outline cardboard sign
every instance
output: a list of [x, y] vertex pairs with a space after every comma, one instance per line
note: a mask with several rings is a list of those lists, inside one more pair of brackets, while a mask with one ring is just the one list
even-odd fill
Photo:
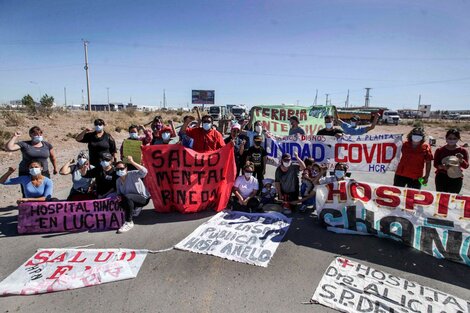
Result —
[[312, 300], [323, 305], [330, 307], [342, 312], [449, 312], [470, 312], [470, 302], [451, 295], [390, 274], [353, 261], [348, 259], [339, 257], [330, 264], [314, 293]]
[[286, 217], [282, 214], [276, 212], [268, 213], [248, 213], [233, 211], [231, 212], [220, 212], [208, 221], [200, 226], [192, 233], [182, 241], [175, 246], [175, 248], [203, 254], [207, 254], [216, 256], [239, 262], [266, 267], [274, 254], [279, 244], [287, 232], [292, 219]]
[[289, 117], [296, 116], [299, 120], [299, 126], [304, 130], [306, 135], [315, 135], [320, 129], [324, 128], [324, 117], [328, 114], [332, 114], [333, 110], [332, 106], [309, 107], [285, 105], [275, 105], [271, 106], [255, 106], [252, 113], [252, 119], [253, 123], [259, 120], [262, 124], [264, 129], [273, 134], [280, 136], [286, 136], [289, 134], [290, 124]]
[[132, 156], [134, 162], [141, 164], [142, 158], [142, 150], [141, 152], [142, 145], [142, 141], [138, 140], [134, 140], [126, 139], [123, 142], [123, 158], [124, 162], [128, 163], [127, 159], [125, 158], [128, 156]]
[[0, 283], [0, 295], [30, 295], [67, 290], [91, 286], [116, 281], [128, 279], [136, 277], [148, 251], [144, 250], [116, 249], [51, 249], [39, 249], [35, 254], [14, 272]]
[[402, 138], [402, 134], [390, 134], [370, 135], [367, 134], [363, 135], [345, 135], [341, 138], [337, 138], [330, 136], [289, 136], [277, 139], [275, 138], [266, 138], [264, 144], [272, 165], [278, 166], [283, 153], [290, 153], [294, 160], [294, 152], [297, 152], [299, 156], [302, 160], [309, 157], [314, 158], [316, 163], [321, 163], [328, 164], [329, 168], [333, 169], [336, 163], [340, 162], [347, 163], [349, 167], [349, 171], [356, 171], [380, 173], [384, 173], [388, 171], [394, 171], [397, 167], [401, 156]]
[[357, 234], [369, 233], [380, 237], [393, 239], [438, 258], [442, 258], [470, 265], [470, 196], [437, 192], [424, 191], [369, 183], [340, 181], [333, 184], [316, 187], [316, 206], [319, 219], [331, 227], [328, 229], [340, 233]]
[[218, 212], [224, 209], [228, 203], [235, 179], [236, 171], [234, 158], [233, 145], [229, 144], [218, 150], [205, 153], [200, 153], [182, 146], [183, 145], [155, 145], [143, 147], [144, 165], [149, 171], [145, 179], [146, 186], [152, 196], [154, 207], [157, 212], [168, 212], [177, 211], [183, 213], [191, 213], [211, 209]]
[[72, 232], [94, 230], [102, 230], [119, 229], [123, 223], [124, 219], [124, 213], [120, 207], [117, 199], [109, 198], [104, 199], [80, 201], [44, 202], [29, 202], [23, 203], [18, 206], [18, 233], [22, 234], [29, 233], [40, 233], [63, 232], [65, 231]]

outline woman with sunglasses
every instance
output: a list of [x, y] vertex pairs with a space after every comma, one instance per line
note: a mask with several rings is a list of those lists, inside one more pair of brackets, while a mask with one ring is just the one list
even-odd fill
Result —
[[118, 233], [123, 233], [128, 231], [134, 227], [133, 216], [138, 214], [137, 210], [140, 209], [148, 204], [150, 200], [150, 196], [142, 180], [147, 175], [148, 171], [145, 167], [135, 162], [131, 156], [128, 156], [127, 159], [130, 164], [138, 170], [134, 170], [128, 171], [126, 163], [120, 161], [115, 164], [115, 171], [118, 177], [119, 177], [116, 182], [116, 188], [117, 194], [120, 200], [120, 206], [124, 209], [125, 215], [125, 222], [118, 231]]
[[91, 165], [98, 167], [100, 166], [100, 157], [102, 153], [108, 153], [112, 154], [113, 158], [116, 159], [116, 152], [117, 154], [116, 144], [114, 138], [108, 133], [104, 130], [105, 122], [101, 119], [96, 119], [94, 122], [94, 130], [87, 128], [76, 137], [76, 141], [83, 143], [88, 143], [88, 147], [90, 159], [89, 160]]

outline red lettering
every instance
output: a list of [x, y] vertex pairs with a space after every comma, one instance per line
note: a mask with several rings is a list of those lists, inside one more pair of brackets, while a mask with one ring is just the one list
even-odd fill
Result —
[[271, 119], [274, 120], [279, 120], [278, 114], [279, 110], [275, 109], [272, 109], [271, 114]]
[[[356, 144], [350, 144], [349, 147], [349, 151], [348, 156], [349, 154], [349, 162], [352, 163], [361, 163], [362, 161], [362, 148], [361, 144], [354, 143]], [[352, 152], [354, 151], [352, 150], [357, 149], [357, 153]]]
[[461, 200], [464, 201], [464, 208], [463, 217], [466, 218], [470, 218], [470, 196], [458, 195], [454, 198], [457, 200]]
[[448, 207], [450, 198], [450, 194], [443, 193], [439, 193], [437, 194], [438, 200], [438, 208], [437, 213], [440, 215], [447, 216], [448, 211]]
[[[134, 259], [136, 255], [136, 252], [132, 250], [130, 253], [130, 256], [128, 260], [127, 260], [128, 262]], [[118, 260], [118, 261], [122, 261], [126, 259], [125, 258], [127, 254], [126, 252], [123, 252]]]
[[83, 282], [84, 286], [91, 286], [99, 284], [100, 282], [96, 273], [95, 273], [88, 275], [81, 278], [82, 284]]
[[[348, 147], [348, 145], [344, 143], [337, 143], [335, 146], [335, 161], [338, 162], [343, 162], [347, 163], [348, 161], [347, 153]], [[346, 152], [343, 158], [339, 158], [342, 154], [339, 150], [342, 148], [346, 150]]]
[[363, 149], [365, 158], [367, 163], [372, 163], [372, 158], [373, 160], [374, 153], [377, 147], [377, 144], [372, 144], [372, 146], [370, 152], [370, 154], [368, 150], [367, 144], [363, 144]]
[[[358, 199], [364, 202], [368, 202], [371, 198], [372, 193], [370, 185], [363, 183], [353, 183], [355, 184], [350, 184], [350, 189], [351, 195], [354, 199]], [[359, 192], [358, 189], [362, 189], [362, 192]]]
[[307, 120], [308, 116], [307, 115], [307, 111], [305, 109], [301, 109], [300, 112], [299, 117], [299, 121], [302, 121]]
[[47, 262], [64, 262], [65, 258], [67, 253], [65, 252], [61, 254], [55, 258]]
[[284, 123], [279, 124], [281, 125], [281, 131], [284, 132], [288, 132], [288, 125]]
[[57, 268], [55, 272], [49, 277], [46, 279], [56, 279], [60, 276], [73, 269], [73, 266], [67, 265], [63, 266], [57, 266]]
[[273, 128], [273, 132], [277, 132], [277, 127], [279, 123], [274, 121], [271, 121], [272, 124], [274, 129]]
[[346, 183], [347, 182], [341, 181], [337, 183], [339, 188], [340, 189], [334, 189], [334, 184], [332, 183], [327, 185], [328, 189], [328, 201], [333, 201], [333, 197], [336, 193], [337, 194], [340, 196], [340, 201], [345, 201], [347, 200]]
[[278, 120], [286, 120], [286, 110], [284, 109], [280, 109], [279, 112], [279, 116]]
[[106, 270], [105, 273], [107, 273], [116, 278], [118, 278], [119, 277], [121, 272], [122, 266], [118, 267], [117, 267], [110, 269]]
[[291, 109], [288, 109], [287, 113], [287, 117], [290, 118], [290, 117], [295, 115], [295, 111]]
[[112, 252], [108, 252], [107, 251], [108, 255], [104, 260], [100, 260], [100, 258], [103, 254], [105, 252], [99, 252], [96, 257], [95, 256], [94, 262], [105, 262], [109, 260], [114, 253], [114, 252], [110, 251]]
[[[54, 251], [49, 250], [39, 251], [36, 255], [34, 255], [32, 259], [25, 264], [25, 267], [33, 266], [41, 264], [48, 262], [48, 258], [53, 255]], [[39, 260], [39, 262], [37, 263], [33, 263], [33, 260]]]
[[405, 192], [405, 209], [410, 210], [414, 210], [414, 206], [417, 205], [430, 205], [433, 203], [434, 199], [432, 193], [426, 191], [422, 191], [414, 189], [406, 189]]
[[254, 110], [256, 117], [259, 117], [259, 114], [261, 109], [259, 108], [255, 108], [255, 112]]
[[268, 108], [263, 108], [262, 111], [262, 116], [265, 117], [269, 117], [270, 111], [270, 109]]
[[[382, 159], [382, 162], [378, 161], [378, 163], [391, 163], [391, 162], [395, 157], [397, 153], [397, 147], [395, 143], [383, 143], [382, 146], [382, 153], [380, 154]], [[391, 148], [391, 153], [388, 153], [386, 152], [390, 149], [387, 148]], [[387, 155], [389, 156], [387, 159]]]
[[83, 252], [81, 251], [79, 251], [69, 262], [80, 263], [82, 263], [86, 261], [86, 258], [84, 258], [80, 260], [77, 259], [79, 259]]
[[398, 188], [387, 186], [380, 186], [375, 191], [378, 198], [375, 201], [378, 205], [396, 208], [400, 205], [400, 200], [399, 196], [401, 193], [400, 189]]

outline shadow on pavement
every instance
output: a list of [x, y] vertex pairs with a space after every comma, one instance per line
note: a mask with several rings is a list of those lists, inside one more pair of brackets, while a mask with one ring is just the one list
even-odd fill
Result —
[[18, 235], [17, 228], [18, 223], [17, 220], [18, 220], [17, 213], [17, 206], [9, 206], [1, 209], [0, 216], [0, 237], [5, 237], [16, 236]]
[[151, 225], [165, 223], [183, 222], [197, 220], [202, 219], [213, 216], [218, 213], [214, 211], [206, 211], [195, 213], [187, 214], [183, 214], [178, 212], [166, 213], [159, 213], [154, 210], [152, 206], [148, 206], [143, 209], [139, 216], [133, 219], [134, 223], [138, 225]]
[[286, 238], [296, 244], [332, 253], [339, 256], [349, 256], [354, 259], [367, 261], [373, 263], [444, 282], [464, 288], [470, 289], [470, 282], [468, 275], [470, 268], [466, 265], [442, 259], [441, 260], [400, 243], [392, 240], [370, 236], [338, 234], [329, 231], [321, 225], [317, 218], [312, 215], [295, 213], [293, 216], [292, 223]]

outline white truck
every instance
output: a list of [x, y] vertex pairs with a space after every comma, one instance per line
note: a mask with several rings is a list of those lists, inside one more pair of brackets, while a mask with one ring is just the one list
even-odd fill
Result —
[[398, 125], [400, 121], [400, 119], [399, 115], [397, 111], [387, 110], [383, 112], [382, 118], [382, 122], [385, 124], [393, 124]]
[[231, 110], [232, 115], [238, 120], [243, 120], [246, 118], [247, 114], [247, 108], [244, 106], [239, 105], [232, 107]]
[[219, 106], [215, 105], [209, 107], [209, 115], [212, 117], [214, 121], [218, 121], [219, 120], [224, 119], [227, 114], [227, 110], [226, 106]]

